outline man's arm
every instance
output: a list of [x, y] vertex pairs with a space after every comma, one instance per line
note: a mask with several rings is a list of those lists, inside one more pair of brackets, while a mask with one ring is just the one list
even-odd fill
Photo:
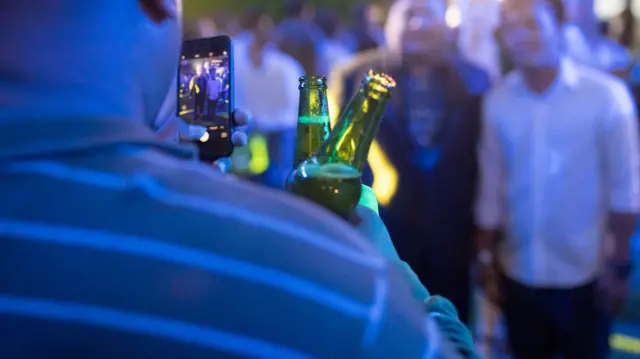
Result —
[[620, 82], [616, 82], [610, 94], [611, 107], [604, 119], [601, 137], [603, 168], [608, 188], [608, 200], [609, 212], [608, 229], [614, 240], [614, 248], [609, 259], [616, 263], [630, 263], [630, 240], [635, 230], [637, 220], [637, 216], [640, 211], [640, 151], [637, 113], [630, 91]]
[[487, 97], [483, 104], [481, 120], [481, 132], [478, 152], [479, 178], [478, 191], [476, 200], [475, 213], [476, 224], [479, 230], [476, 239], [476, 244], [479, 256], [485, 253], [491, 256], [494, 252], [499, 230], [501, 229], [504, 210], [504, 180], [505, 173], [504, 160], [495, 123], [491, 113], [491, 97]]

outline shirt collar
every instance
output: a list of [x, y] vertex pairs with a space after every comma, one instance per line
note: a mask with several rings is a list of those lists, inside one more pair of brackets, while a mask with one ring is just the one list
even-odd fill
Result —
[[[577, 85], [578, 81], [578, 71], [577, 64], [571, 58], [564, 56], [560, 61], [558, 76], [552, 87], [563, 86], [572, 89]], [[508, 81], [513, 85], [524, 88], [527, 88], [527, 86], [521, 72], [519, 70], [515, 70], [512, 77]]]

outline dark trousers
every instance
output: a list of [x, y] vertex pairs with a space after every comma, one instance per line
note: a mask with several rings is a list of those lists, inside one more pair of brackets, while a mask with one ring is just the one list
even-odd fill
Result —
[[201, 94], [197, 94], [195, 97], [195, 109], [194, 107], [195, 117], [203, 116], [205, 101], [205, 96]]
[[[471, 298], [470, 257], [472, 232], [463, 231], [459, 233], [442, 229], [420, 230], [407, 230], [407, 224], [389, 220], [387, 213], [384, 209], [380, 213], [386, 225], [399, 256], [409, 264], [431, 295], [440, 295], [451, 301], [458, 311], [459, 319], [464, 323], [469, 324]], [[459, 228], [470, 227], [460, 222]]]
[[207, 103], [208, 111], [207, 109], [208, 116], [212, 117], [216, 115], [217, 111], [218, 98], [213, 100], [209, 99]]
[[610, 318], [598, 293], [595, 282], [572, 289], [544, 289], [527, 287], [504, 277], [503, 284], [504, 297], [503, 310], [507, 326], [509, 343], [516, 359], [550, 359], [560, 355], [565, 359], [607, 359], [609, 351]]

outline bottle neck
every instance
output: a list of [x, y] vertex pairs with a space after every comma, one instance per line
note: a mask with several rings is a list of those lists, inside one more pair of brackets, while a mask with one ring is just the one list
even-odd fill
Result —
[[322, 156], [328, 157], [329, 162], [345, 163], [362, 173], [368, 157], [369, 150], [378, 131], [386, 103], [389, 98], [388, 94], [382, 94], [363, 87], [356, 93], [340, 116], [328, 139], [318, 153]]
[[329, 116], [328, 105], [325, 87], [305, 87], [300, 90], [299, 105], [298, 118], [298, 122], [306, 124], [311, 123], [328, 123], [330, 119]]

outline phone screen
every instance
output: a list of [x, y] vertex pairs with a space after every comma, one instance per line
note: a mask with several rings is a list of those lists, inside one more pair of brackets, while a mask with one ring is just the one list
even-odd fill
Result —
[[233, 107], [232, 76], [232, 64], [230, 40], [226, 35], [212, 38], [186, 41], [183, 45], [183, 51], [179, 71], [178, 115], [190, 125], [206, 127], [207, 131], [199, 140], [194, 141], [199, 148], [201, 160], [210, 162], [222, 157], [229, 156], [233, 149], [230, 136], [232, 123], [231, 118], [231, 111]]

